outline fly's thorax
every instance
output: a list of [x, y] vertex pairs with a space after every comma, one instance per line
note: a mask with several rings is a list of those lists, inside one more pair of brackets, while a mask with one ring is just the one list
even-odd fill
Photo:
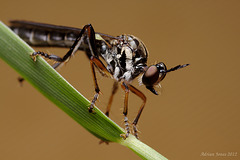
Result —
[[[148, 52], [143, 42], [138, 38], [132, 35], [121, 35], [120, 37], [119, 35], [120, 41], [118, 44], [118, 46], [124, 50], [128, 51], [129, 54], [133, 54], [130, 56], [130, 55], [127, 57], [133, 57], [131, 58], [135, 60], [135, 58], [140, 58], [145, 62], [147, 61], [148, 53]], [[137, 60], [133, 62], [135, 63], [140, 59], [137, 59]], [[129, 51], [127, 50], [131, 50], [131, 52]], [[121, 52], [123, 52], [122, 50]]]
[[119, 39], [114, 39], [110, 42], [111, 48], [105, 51], [103, 57], [108, 64], [108, 68], [110, 68], [113, 74], [113, 77], [118, 80], [123, 79], [127, 81], [131, 81], [132, 80], [139, 75], [142, 71], [141, 66], [145, 66], [147, 61], [148, 54], [147, 50], [145, 46], [141, 40], [131, 35], [122, 35], [117, 38]]

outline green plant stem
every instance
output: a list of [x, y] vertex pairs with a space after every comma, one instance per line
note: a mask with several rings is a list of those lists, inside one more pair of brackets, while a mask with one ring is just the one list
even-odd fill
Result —
[[120, 134], [124, 134], [124, 130], [111, 120], [107, 117], [96, 107], [94, 108], [95, 113], [91, 115], [88, 111], [88, 107], [90, 106], [90, 102], [85, 98], [75, 89], [57, 72], [43, 59], [39, 55], [37, 58], [35, 63], [29, 55], [35, 51], [30, 47], [10, 30], [10, 29], [1, 22], [0, 23], [0, 58], [3, 60], [15, 70], [26, 80], [38, 90], [46, 97], [86, 129], [94, 135], [104, 141], [112, 142], [116, 142], [128, 147], [132, 150], [143, 159], [166, 159], [160, 154], [131, 135], [124, 141], [120, 136]]

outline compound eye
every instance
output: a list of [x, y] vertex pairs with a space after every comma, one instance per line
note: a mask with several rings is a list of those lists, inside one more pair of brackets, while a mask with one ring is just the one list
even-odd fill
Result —
[[145, 72], [142, 78], [142, 83], [147, 86], [153, 86], [158, 80], [159, 76], [159, 72], [158, 68], [154, 65], [152, 66], [150, 66]]

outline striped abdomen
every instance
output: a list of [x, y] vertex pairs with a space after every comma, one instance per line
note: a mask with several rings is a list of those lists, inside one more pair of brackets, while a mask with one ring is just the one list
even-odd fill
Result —
[[67, 47], [71, 47], [77, 37], [77, 34], [72, 32], [64, 33], [65, 32], [56, 31], [52, 31], [37, 29], [26, 28], [20, 27], [11, 27], [13, 31], [17, 34], [25, 41], [29, 44], [31, 45], [40, 46], [52, 46]]
[[[11, 22], [10, 28], [17, 34], [26, 42], [30, 45], [37, 46], [50, 47], [48, 46], [59, 47], [71, 47], [81, 30], [82, 29], [67, 27], [38, 23], [25, 21], [11, 21], [10, 24]], [[87, 46], [83, 44], [84, 45], [81, 45], [79, 49], [82, 49]]]

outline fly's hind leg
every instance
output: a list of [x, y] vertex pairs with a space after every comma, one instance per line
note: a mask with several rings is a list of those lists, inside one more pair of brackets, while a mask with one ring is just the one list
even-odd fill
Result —
[[[69, 60], [72, 55], [74, 55], [79, 48], [83, 41], [84, 35], [85, 37], [85, 34], [86, 30], [88, 34], [87, 34], [89, 37], [89, 29], [90, 31], [92, 27], [91, 24], [88, 24], [83, 27], [83, 28], [80, 32], [73, 44], [70, 48], [68, 52], [62, 57], [61, 57], [54, 55], [50, 55], [46, 53], [42, 52], [35, 52], [31, 54], [33, 55], [31, 55], [34, 61], [36, 60], [36, 56], [39, 55], [40, 55], [48, 59], [50, 59], [59, 63], [66, 62]], [[55, 69], [60, 65], [53, 65], [54, 69]]]
[[[33, 52], [31, 55], [32, 58], [35, 62], [36, 60], [36, 56], [39, 55], [40, 55], [48, 59], [50, 59], [56, 62], [57, 62], [59, 63], [55, 63], [54, 65], [51, 66], [55, 69], [60, 66], [61, 63], [64, 62], [64, 58], [62, 58], [58, 56], [54, 55], [50, 55], [46, 53], [38, 51], [39, 52]], [[20, 86], [22, 86], [25, 79], [22, 77], [18, 77], [18, 81], [20, 84]]]
[[[75, 53], [78, 49], [82, 43], [83, 41], [83, 37], [85, 36], [83, 36], [87, 29], [88, 30], [92, 27], [91, 24], [86, 24], [88, 25], [85, 25], [79, 34], [77, 38], [67, 53], [62, 57], [61, 57], [54, 55], [50, 55], [46, 53], [38, 51], [39, 52], [33, 52], [31, 55], [32, 58], [35, 62], [36, 60], [36, 56], [39, 55], [57, 62], [59, 63], [54, 64], [52, 67], [55, 69], [60, 66], [63, 62], [67, 62], [70, 58], [71, 56], [75, 54]], [[20, 83], [21, 85], [24, 80], [24, 78], [20, 77], [19, 76], [18, 80]]]
[[107, 71], [107, 70], [103, 63], [98, 58], [97, 52], [96, 51], [95, 36], [95, 32], [91, 24], [86, 24], [79, 34], [73, 45], [72, 45], [70, 49], [67, 53], [63, 58], [53, 55], [43, 54], [45, 53], [39, 52], [34, 52], [32, 56], [40, 55], [45, 57], [46, 58], [54, 60], [58, 62], [60, 62], [53, 66], [56, 68], [63, 62], [67, 62], [70, 58], [72, 54], [73, 55], [76, 52], [83, 41], [84, 36], [85, 37], [87, 41], [88, 46], [90, 51], [90, 55], [88, 55], [90, 59], [90, 63], [92, 71], [95, 88], [95, 94], [90, 106], [88, 110], [91, 114], [93, 111], [93, 109], [96, 101], [97, 101], [100, 91], [99, 87], [98, 86], [97, 80], [95, 72], [95, 67], [97, 67], [107, 75], [111, 74]]

